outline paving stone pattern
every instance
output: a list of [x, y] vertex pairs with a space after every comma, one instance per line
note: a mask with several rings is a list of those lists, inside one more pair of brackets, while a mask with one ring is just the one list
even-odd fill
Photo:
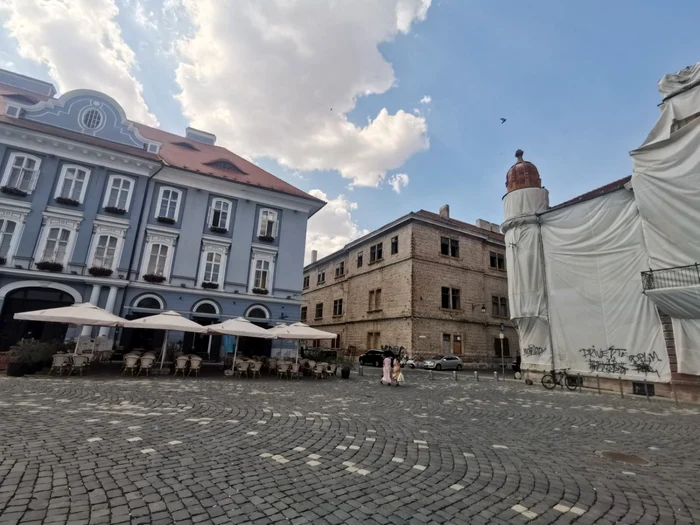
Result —
[[[242, 523], [395, 524], [616, 523], [663, 524], [700, 522], [700, 415], [697, 408], [636, 399], [546, 390], [516, 382], [475, 381], [465, 375], [456, 383], [450, 374], [437, 374], [432, 382], [425, 374], [407, 370], [407, 385], [399, 388], [382, 387], [374, 375], [322, 381], [170, 378], [0, 378], [0, 523], [62, 524], [141, 523]], [[645, 467], [612, 462], [595, 453], [604, 450], [636, 454], [653, 462]]]

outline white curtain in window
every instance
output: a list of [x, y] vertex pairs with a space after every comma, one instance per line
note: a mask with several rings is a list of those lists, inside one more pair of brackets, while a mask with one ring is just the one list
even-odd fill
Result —
[[118, 240], [116, 237], [108, 235], [101, 235], [98, 240], [98, 243], [95, 252], [93, 263], [94, 266], [104, 268], [112, 268], [114, 264], [114, 259]]
[[66, 169], [63, 180], [63, 184], [61, 190], [60, 197], [67, 198], [81, 202], [83, 187], [86, 181], [87, 171], [76, 167], [71, 167]]
[[205, 282], [211, 282], [218, 283], [220, 274], [221, 268], [222, 255], [220, 253], [208, 252], [207, 251], [205, 259], [205, 266], [203, 280]]
[[16, 223], [12, 221], [4, 220], [0, 220], [0, 257], [4, 258], [8, 257], [12, 241], [13, 235], [15, 231], [16, 227]]
[[277, 213], [271, 210], [264, 210], [261, 212], [260, 221], [259, 236], [276, 237], [277, 231]]
[[129, 194], [131, 190], [132, 184], [131, 180], [123, 177], [113, 177], [111, 181], [110, 191], [107, 206], [126, 210], [128, 201]]
[[9, 178], [7, 184], [8, 187], [16, 188], [26, 192], [31, 191], [33, 178], [34, 178], [37, 168], [37, 162], [34, 158], [22, 156], [15, 156], [12, 165]]
[[164, 275], [166, 267], [166, 263], [169, 249], [168, 245], [162, 244], [153, 244], [151, 248], [147, 270], [147, 274], [154, 275]]
[[257, 260], [256, 265], [254, 284], [255, 288], [267, 289], [270, 263], [269, 261]]
[[228, 201], [220, 200], [214, 200], [213, 202], [211, 220], [211, 226], [213, 227], [226, 228], [228, 223], [228, 218], [230, 211], [230, 204]]
[[70, 230], [62, 228], [50, 228], [42, 257], [42, 261], [51, 261], [63, 263], [67, 252], [68, 243], [70, 238]]
[[176, 220], [177, 207], [180, 195], [176, 190], [165, 189], [162, 191], [158, 217], [165, 217]]

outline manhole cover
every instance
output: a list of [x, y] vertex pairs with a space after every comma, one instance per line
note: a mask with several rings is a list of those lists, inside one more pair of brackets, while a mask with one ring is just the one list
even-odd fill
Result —
[[635, 455], [621, 452], [607, 451], [597, 451], [596, 454], [602, 457], [613, 461], [632, 465], [641, 466], [649, 466], [653, 463], [642, 457]]

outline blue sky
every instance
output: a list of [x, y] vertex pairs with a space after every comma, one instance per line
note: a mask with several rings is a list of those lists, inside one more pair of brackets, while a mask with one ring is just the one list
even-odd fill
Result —
[[[309, 227], [316, 236], [310, 242], [326, 252], [411, 210], [436, 210], [447, 202], [451, 206], [452, 216], [473, 223], [477, 218], [500, 222], [506, 172], [518, 147], [537, 165], [553, 205], [632, 172], [628, 151], [640, 145], [659, 114], [656, 105], [661, 101], [655, 84], [664, 75], [699, 61], [700, 33], [700, 3], [684, 0], [673, 2], [673, 10], [657, 2], [588, 0], [585, 2], [503, 0], [499, 2], [462, 0], [386, 0], [410, 11], [410, 28], [393, 19], [392, 12], [373, 13], [375, 3], [357, 9], [366, 13], [330, 12], [327, 2], [304, 2], [304, 10], [265, 12], [266, 32], [283, 26], [282, 37], [313, 44], [299, 55], [280, 61], [294, 64], [294, 77], [278, 76], [274, 60], [283, 51], [260, 42], [251, 26], [241, 26], [235, 16], [243, 12], [246, 2], [228, 2], [231, 32], [237, 35], [228, 37], [203, 18], [218, 16], [213, 7], [196, 11], [188, 0], [73, 0], [72, 10], [65, 10], [64, 0], [37, 18], [38, 0], [10, 0], [8, 6], [0, 7], [0, 66], [56, 82], [67, 90], [85, 82], [104, 84], [90, 87], [107, 91], [118, 88], [128, 115], [150, 114], [163, 128], [179, 133], [190, 123], [215, 131], [231, 150], [254, 157], [259, 165], [304, 190], [321, 190], [335, 205]], [[405, 111], [402, 123], [410, 132], [378, 152], [369, 144], [340, 153], [346, 141], [334, 142], [324, 150], [310, 145], [328, 117], [316, 107], [315, 122], [304, 127], [305, 116], [314, 112], [305, 107], [303, 113], [292, 107], [301, 100], [321, 105], [336, 100], [341, 109], [334, 109], [354, 127], [348, 136], [348, 144], [386, 107], [389, 117]], [[85, 21], [102, 17], [106, 33], [98, 36], [97, 48], [108, 39], [107, 51], [81, 56], [77, 49], [74, 62], [41, 49], [61, 38], [56, 23], [74, 24], [72, 31], [86, 31]], [[217, 77], [219, 86], [197, 91], [198, 83], [184, 79], [188, 72], [179, 66], [194, 61], [193, 70], [203, 85], [217, 51], [236, 77]], [[125, 71], [116, 80], [91, 75], [81, 70], [113, 64]], [[23, 21], [39, 20], [49, 34], [39, 38], [19, 28]], [[400, 172], [411, 179], [397, 194], [387, 182]], [[376, 62], [371, 51], [378, 48], [394, 79]], [[208, 112], [207, 103], [229, 112], [226, 119]], [[349, 94], [333, 79], [348, 74]], [[377, 169], [375, 177], [362, 181], [360, 171]], [[330, 27], [320, 41], [318, 24], [325, 20]], [[248, 79], [246, 69], [269, 68]], [[283, 84], [282, 95], [267, 84]], [[197, 44], [185, 50], [180, 46], [189, 40]], [[230, 91], [221, 89], [221, 78], [230, 84]], [[289, 122], [280, 135], [277, 122]], [[296, 142], [280, 146], [292, 134]], [[316, 9], [320, 18], [307, 24]], [[132, 52], [133, 60], [119, 58]]]

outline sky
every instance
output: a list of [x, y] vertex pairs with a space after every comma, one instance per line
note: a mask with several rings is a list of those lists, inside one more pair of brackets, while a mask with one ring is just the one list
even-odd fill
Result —
[[277, 176], [329, 203], [308, 222], [307, 259], [312, 248], [322, 256], [408, 212], [450, 205], [452, 217], [472, 223], [479, 219], [501, 223], [505, 176], [519, 147], [538, 168], [553, 205], [632, 173], [628, 152], [641, 144], [659, 115], [657, 83], [662, 76], [700, 61], [700, 1], [676, 0], [672, 4], [640, 0], [533, 1], [415, 0], [0, 0], [0, 67], [53, 82], [61, 93], [82, 87], [106, 92], [125, 108], [128, 118], [182, 134], [188, 125], [216, 134], [218, 143], [251, 160]]

